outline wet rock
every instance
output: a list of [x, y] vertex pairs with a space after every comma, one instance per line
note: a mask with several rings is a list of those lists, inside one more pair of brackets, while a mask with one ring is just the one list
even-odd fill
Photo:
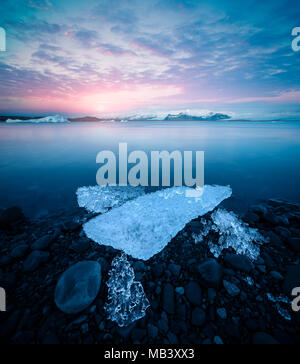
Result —
[[206, 321], [206, 316], [205, 312], [201, 309], [199, 308], [197, 308], [193, 310], [192, 315], [192, 325], [195, 326], [200, 327], [204, 325]]
[[175, 313], [175, 300], [174, 289], [172, 285], [171, 284], [167, 284], [164, 286], [163, 295], [163, 307], [166, 312], [171, 315]]
[[227, 312], [225, 308], [219, 308], [218, 310], [217, 308], [217, 313], [219, 317], [223, 320], [226, 320], [227, 318]]
[[174, 345], [178, 345], [179, 343], [177, 336], [174, 333], [170, 332], [169, 332], [167, 336], [169, 343], [169, 344]]
[[138, 261], [133, 264], [133, 268], [135, 272], [142, 272], [146, 271], [146, 267], [144, 263], [142, 261]]
[[218, 336], [215, 336], [213, 341], [215, 345], [224, 345], [224, 343], [222, 339]]
[[235, 297], [239, 295], [240, 294], [240, 290], [236, 285], [225, 280], [223, 282], [224, 287], [226, 291], [231, 297]]
[[270, 275], [274, 280], [279, 281], [283, 281], [284, 279], [284, 278], [280, 273], [276, 271], [272, 271], [271, 273], [270, 271]]
[[148, 327], [148, 335], [149, 337], [154, 339], [157, 338], [158, 334], [158, 332], [159, 332], [157, 327], [153, 325], [149, 324]]
[[253, 336], [252, 341], [254, 345], [278, 345], [279, 343], [271, 336], [263, 332], [259, 332], [261, 333], [255, 333]]
[[44, 252], [36, 250], [37, 251], [33, 251], [27, 258], [24, 263], [24, 271], [27, 272], [32, 272], [38, 269], [40, 266], [48, 261], [50, 257], [50, 255], [48, 252]]
[[18, 345], [27, 345], [32, 343], [34, 339], [34, 335], [35, 336], [33, 331], [27, 331], [23, 332], [20, 332], [15, 335], [13, 339], [13, 342]]
[[17, 326], [20, 316], [20, 312], [18, 311], [14, 311], [5, 321], [1, 323], [0, 328], [0, 338], [4, 338], [8, 339], [14, 332]]
[[0, 229], [6, 229], [10, 228], [14, 225], [21, 223], [25, 221], [25, 217], [22, 211], [19, 207], [12, 207], [5, 210], [1, 213], [0, 214]]
[[51, 235], [47, 235], [39, 239], [32, 245], [32, 249], [35, 250], [45, 250], [49, 247], [53, 240], [53, 237], [49, 236]]
[[145, 336], [146, 336], [147, 332], [146, 330], [136, 328], [132, 331], [131, 335], [131, 339], [132, 337], [133, 342], [137, 342], [141, 343]]
[[222, 268], [219, 264], [215, 259], [208, 259], [208, 260], [198, 266], [198, 271], [203, 282], [206, 287], [211, 288], [218, 288], [222, 279], [223, 271], [222, 273]]
[[295, 237], [288, 239], [288, 244], [291, 248], [293, 250], [298, 253], [300, 252], [300, 238], [293, 238]]
[[254, 265], [253, 264], [247, 256], [239, 255], [235, 255], [231, 254], [233, 255], [226, 255], [225, 259], [224, 260], [225, 264], [234, 269], [244, 272], [249, 273], [254, 269]]
[[190, 302], [194, 305], [196, 306], [200, 306], [201, 305], [202, 297], [202, 291], [199, 285], [195, 282], [190, 282], [186, 284], [185, 289], [185, 295]]
[[20, 259], [24, 257], [28, 251], [29, 250], [29, 246], [26, 244], [21, 244], [13, 249], [11, 253], [11, 256], [16, 259]]
[[156, 275], [154, 276], [158, 278], [162, 276], [164, 272], [164, 266], [161, 264], [155, 264], [153, 267], [153, 274]]
[[91, 247], [87, 240], [83, 239], [82, 240], [74, 241], [72, 243], [70, 247], [71, 250], [79, 254], [83, 253], [84, 252]]
[[86, 309], [93, 303], [99, 292], [101, 283], [101, 267], [99, 263], [92, 261], [85, 261], [78, 263], [67, 270], [61, 277], [56, 287], [55, 296], [55, 302], [58, 308], [65, 313], [70, 314], [76, 314]]
[[166, 313], [164, 311], [161, 316], [161, 318], [158, 322], [158, 326], [161, 331], [166, 333], [167, 331], [168, 333], [169, 328], [168, 317]]
[[185, 291], [183, 287], [178, 287], [175, 289], [176, 293], [178, 293], [180, 295], [184, 295], [185, 293]]
[[295, 287], [300, 287], [300, 265], [296, 265], [298, 266], [292, 266], [288, 267], [287, 273], [283, 286], [284, 291], [287, 296], [290, 296], [292, 291]]
[[181, 270], [181, 266], [179, 265], [174, 264], [170, 264], [169, 267], [169, 269], [171, 272], [175, 277], [179, 277]]

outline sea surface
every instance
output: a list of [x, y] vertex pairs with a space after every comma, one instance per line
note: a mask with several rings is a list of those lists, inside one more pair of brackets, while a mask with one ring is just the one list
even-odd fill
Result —
[[244, 211], [247, 207], [264, 199], [275, 198], [300, 203], [300, 122], [150, 122], [100, 123], [86, 122], [66, 124], [20, 124], [16, 125], [0, 124], [0, 207], [21, 206], [28, 216], [37, 217], [63, 209], [69, 211], [77, 207], [76, 194], [77, 187], [96, 185], [96, 174], [99, 167], [96, 163], [96, 155], [104, 150], [118, 151], [119, 143], [127, 143], [129, 152], [139, 150], [149, 153], [153, 151], [205, 151], [205, 184], [230, 185], [233, 190], [233, 196], [227, 203], [227, 207], [237, 212]]

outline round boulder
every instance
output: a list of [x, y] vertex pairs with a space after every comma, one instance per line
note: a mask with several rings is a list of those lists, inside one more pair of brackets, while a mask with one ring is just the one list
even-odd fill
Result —
[[94, 261], [83, 261], [69, 268], [60, 278], [56, 287], [55, 296], [55, 303], [60, 310], [67, 314], [76, 314], [84, 310], [90, 306], [98, 295], [100, 289], [102, 276], [101, 273], [101, 265]]

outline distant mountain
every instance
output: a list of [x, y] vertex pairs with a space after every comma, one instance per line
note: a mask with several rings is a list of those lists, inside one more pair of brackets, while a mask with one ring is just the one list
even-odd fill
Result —
[[163, 120], [168, 121], [210, 121], [227, 120], [231, 119], [231, 117], [225, 114], [219, 113], [210, 113], [206, 115], [200, 116], [196, 116], [184, 113], [180, 113], [178, 114], [170, 114]]

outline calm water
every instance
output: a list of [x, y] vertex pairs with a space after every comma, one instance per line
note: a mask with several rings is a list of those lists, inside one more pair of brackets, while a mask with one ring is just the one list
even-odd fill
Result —
[[0, 199], [0, 207], [21, 206], [28, 215], [37, 215], [63, 208], [70, 210], [76, 206], [75, 190], [80, 186], [96, 184], [96, 173], [99, 167], [96, 163], [96, 155], [103, 150], [117, 150], [120, 142], [128, 143], [129, 152], [133, 150], [143, 150], [147, 152], [154, 150], [183, 150], [205, 151], [205, 184], [231, 185], [234, 195], [229, 204], [232, 209], [241, 210], [261, 199], [278, 198], [300, 202], [300, 175], [299, 171], [300, 159], [300, 122], [275, 123], [235, 122], [161, 122], [157, 123], [143, 122], [135, 122], [126, 124], [112, 123], [99, 124], [91, 123], [78, 123], [58, 125], [12, 125], [0, 124], [0, 178], [1, 182]]

